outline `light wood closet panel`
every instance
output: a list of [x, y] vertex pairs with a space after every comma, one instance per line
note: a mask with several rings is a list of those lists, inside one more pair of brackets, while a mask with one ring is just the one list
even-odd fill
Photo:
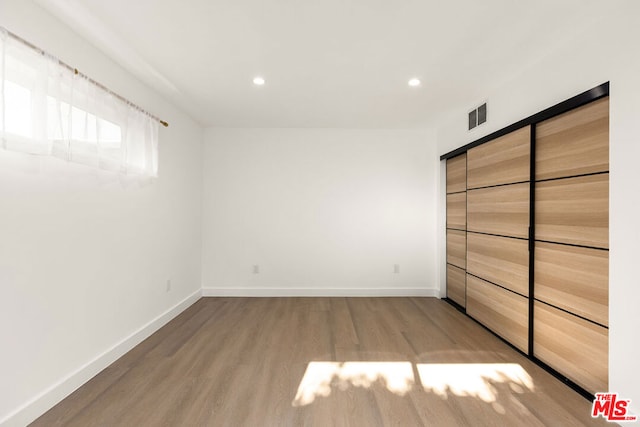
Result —
[[447, 297], [464, 308], [466, 304], [466, 234], [467, 212], [467, 156], [465, 152], [464, 154], [448, 159], [446, 165], [446, 189], [447, 229], [446, 233], [447, 247]]
[[469, 190], [467, 196], [467, 230], [484, 233], [524, 238], [528, 238], [529, 220], [529, 183], [522, 183], [488, 188]]
[[466, 212], [467, 196], [465, 191], [461, 193], [448, 194], [446, 197], [447, 221], [447, 228], [451, 229], [466, 230], [466, 225], [467, 217]]
[[[537, 242], [535, 248], [535, 298], [608, 327], [608, 251], [547, 243]], [[468, 262], [471, 268], [471, 257]]]
[[530, 180], [530, 127], [525, 127], [469, 150], [467, 163], [468, 167], [467, 175], [468, 189], [528, 181]]
[[462, 307], [466, 307], [466, 275], [465, 270], [451, 265], [447, 265], [447, 297], [451, 299]]
[[466, 234], [464, 231], [454, 230], [447, 230], [447, 263], [451, 264], [463, 269], [466, 269]]
[[528, 298], [521, 296], [468, 274], [467, 275], [467, 313], [518, 348], [524, 352], [528, 350]]
[[609, 172], [609, 101], [607, 97], [542, 122], [536, 126], [536, 165], [534, 281], [534, 330], [533, 355], [591, 393], [608, 390], [608, 297]]
[[536, 239], [547, 241], [602, 248], [608, 248], [609, 198], [609, 177], [607, 173], [594, 175], [540, 182], [536, 184], [536, 206], [535, 210], [536, 234]]
[[609, 167], [609, 98], [606, 97], [538, 124], [536, 128], [536, 180], [580, 175], [608, 171]]
[[530, 172], [530, 127], [524, 127], [473, 148], [467, 152], [467, 231], [467, 313], [521, 350], [528, 351], [528, 324], [529, 264], [528, 241], [522, 240], [529, 236]]
[[602, 327], [570, 314], [536, 301], [534, 305], [534, 331], [535, 357], [557, 370], [592, 394], [596, 392], [608, 391], [608, 330]]
[[467, 233], [467, 272], [526, 296], [529, 296], [529, 258], [528, 241], [517, 239], [472, 233]]
[[467, 190], [467, 176], [466, 153], [460, 155], [447, 160], [446, 167], [446, 194], [462, 192]]

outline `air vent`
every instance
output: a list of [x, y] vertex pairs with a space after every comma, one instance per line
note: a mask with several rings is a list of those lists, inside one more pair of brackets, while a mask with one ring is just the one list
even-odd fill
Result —
[[468, 113], [468, 129], [470, 130], [486, 122], [487, 120], [487, 107], [486, 102], [480, 106]]

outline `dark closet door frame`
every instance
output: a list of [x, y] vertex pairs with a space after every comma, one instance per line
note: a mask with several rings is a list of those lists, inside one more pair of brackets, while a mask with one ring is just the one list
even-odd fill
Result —
[[[534, 356], [533, 340], [534, 316], [534, 287], [535, 219], [535, 193], [536, 177], [535, 173], [536, 155], [536, 125], [539, 123], [608, 96], [610, 92], [609, 81], [602, 84], [501, 129], [440, 156], [440, 160], [446, 160], [462, 154], [473, 148], [515, 131], [524, 127], [530, 126], [530, 188], [529, 229], [528, 237], [529, 245], [529, 299], [528, 350], [526, 354], [488, 328], [469, 316], [472, 319], [517, 351], [528, 358], [587, 399], [593, 401], [595, 396], [565, 376]], [[466, 315], [466, 309], [448, 298], [443, 299]]]

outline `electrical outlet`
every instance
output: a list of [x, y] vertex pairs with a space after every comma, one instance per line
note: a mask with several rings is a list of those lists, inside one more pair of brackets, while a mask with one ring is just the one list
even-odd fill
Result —
[[258, 274], [260, 273], [260, 269], [259, 265], [253, 265], [253, 266], [252, 270], [253, 274]]
[[172, 287], [172, 284], [170, 279], [169, 278], [166, 282], [166, 292], [170, 292]]
[[394, 264], [393, 269], [394, 274], [399, 274], [400, 272], [400, 268], [399, 264]]

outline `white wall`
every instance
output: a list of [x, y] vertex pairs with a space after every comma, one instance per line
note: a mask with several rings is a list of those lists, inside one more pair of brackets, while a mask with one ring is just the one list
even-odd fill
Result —
[[[436, 227], [436, 184], [438, 177], [436, 149], [432, 134], [426, 131], [258, 129], [253, 130], [209, 129], [205, 133], [204, 164], [203, 286], [205, 295], [436, 295], [436, 247], [434, 238]], [[259, 265], [260, 274], [253, 274], [252, 265]], [[399, 265], [400, 273], [394, 275], [394, 263]]]
[[[201, 282], [209, 294], [437, 294], [444, 277], [442, 175], [436, 156], [610, 79], [611, 83], [611, 156], [610, 389], [632, 399], [637, 413], [640, 400], [640, 351], [633, 345], [640, 322], [636, 303], [640, 302], [640, 289], [634, 281], [635, 248], [640, 239], [640, 225], [637, 220], [640, 143], [640, 60], [635, 43], [640, 37], [636, 21], [640, 8], [635, 1], [619, 1], [586, 14], [573, 39], [561, 40], [510, 80], [487, 89], [489, 123], [469, 134], [465, 129], [466, 112], [481, 100], [472, 100], [441, 126], [436, 139], [431, 132], [360, 130], [207, 130], [202, 154], [202, 129], [29, 0], [0, 0], [0, 23], [172, 123], [160, 132], [160, 178], [148, 185], [128, 185], [82, 167], [0, 151], [0, 424], [23, 425], [135, 342], [198, 296]], [[167, 278], [172, 280], [172, 291], [165, 292]], [[253, 264], [260, 264], [260, 274], [252, 274]], [[393, 264], [400, 264], [400, 274], [393, 274]], [[205, 196], [201, 200], [203, 166]]]
[[[509, 81], [497, 85], [497, 89], [487, 90], [489, 122], [470, 132], [466, 132], [466, 112], [474, 107], [476, 100], [469, 100], [469, 104], [459, 109], [448, 123], [443, 123], [438, 132], [439, 155], [470, 142], [606, 81], [611, 81], [610, 116], [610, 320], [609, 365], [610, 379], [609, 390], [620, 393], [621, 397], [631, 399], [635, 412], [640, 414], [640, 370], [638, 366], [640, 347], [636, 344], [640, 325], [640, 288], [637, 277], [637, 257], [640, 240], [640, 223], [638, 219], [640, 169], [638, 165], [640, 153], [640, 56], [636, 54], [640, 35], [637, 19], [640, 14], [640, 3], [633, 1], [614, 1], [585, 12], [581, 25], [574, 28], [574, 36], [549, 47], [547, 56], [539, 59]], [[442, 225], [439, 231], [440, 246], [445, 233]], [[439, 267], [441, 272], [445, 267], [441, 260]]]
[[[200, 296], [202, 129], [181, 112], [175, 109], [29, 0], [1, 0], [0, 5], [0, 24], [38, 45], [169, 122], [170, 128], [160, 128], [160, 178], [148, 184], [121, 183], [110, 175], [72, 164], [0, 151], [0, 424], [24, 425]], [[172, 290], [166, 293], [166, 282], [172, 280]]]

